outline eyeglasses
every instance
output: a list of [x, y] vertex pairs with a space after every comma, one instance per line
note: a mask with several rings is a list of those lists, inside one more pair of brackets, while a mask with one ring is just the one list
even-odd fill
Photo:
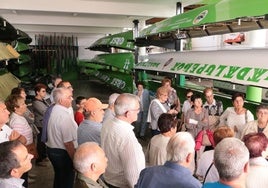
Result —
[[127, 111], [126, 112], [126, 113], [130, 111], [133, 111], [138, 113], [140, 110], [140, 108], [136, 109], [131, 109]]
[[186, 96], [187, 98], [191, 98], [191, 96]]

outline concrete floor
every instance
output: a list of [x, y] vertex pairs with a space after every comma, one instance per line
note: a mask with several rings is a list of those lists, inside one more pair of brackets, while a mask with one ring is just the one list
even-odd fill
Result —
[[[87, 98], [91, 97], [95, 97], [99, 99], [104, 103], [108, 103], [108, 99], [111, 93], [118, 92], [114, 90], [109, 87], [103, 83], [97, 80], [89, 78], [89, 80], [83, 80], [75, 81], [71, 82], [73, 86], [74, 90], [74, 100], [77, 96], [81, 95], [86, 97]], [[50, 162], [46, 162], [47, 166], [46, 167], [40, 166], [35, 166], [33, 163], [33, 168], [31, 169], [30, 174], [34, 174], [36, 175], [34, 183], [29, 184], [29, 188], [53, 188], [53, 184], [54, 174], [53, 168]], [[146, 140], [139, 140], [141, 144], [142, 144], [144, 149], [146, 148], [149, 138]]]

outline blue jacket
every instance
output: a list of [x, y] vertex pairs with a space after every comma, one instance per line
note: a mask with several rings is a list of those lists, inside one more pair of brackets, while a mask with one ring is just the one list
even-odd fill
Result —
[[189, 169], [175, 163], [167, 161], [164, 165], [158, 166], [148, 167], [141, 171], [137, 184], [136, 183], [135, 188], [201, 188], [201, 184], [197, 179], [193, 177]]

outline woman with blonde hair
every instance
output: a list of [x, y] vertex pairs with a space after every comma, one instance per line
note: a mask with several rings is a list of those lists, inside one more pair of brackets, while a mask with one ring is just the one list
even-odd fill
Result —
[[164, 113], [168, 113], [174, 115], [175, 117], [178, 113], [179, 112], [174, 109], [170, 109], [169, 105], [167, 103], [168, 95], [168, 91], [164, 86], [157, 88], [156, 99], [152, 100], [149, 107], [148, 114], [148, 122], [150, 122], [150, 127], [152, 131], [152, 132], [153, 137], [155, 135], [160, 134], [160, 131], [157, 124], [159, 116]]

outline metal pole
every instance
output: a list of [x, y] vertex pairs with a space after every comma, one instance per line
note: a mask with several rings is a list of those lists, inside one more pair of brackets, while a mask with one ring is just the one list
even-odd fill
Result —
[[[175, 50], [178, 51], [182, 51], [182, 40], [181, 39], [177, 39], [176, 41], [175, 39]], [[183, 13], [183, 9], [182, 4], [181, 2], [177, 2], [176, 7], [176, 15], [178, 15], [182, 13]]]
[[[134, 26], [133, 33], [134, 31], [133, 36], [135, 40], [139, 35], [138, 27], [139, 21], [140, 20], [133, 20]], [[138, 63], [138, 59], [139, 53], [138, 54], [139, 49], [136, 45], [135, 47], [134, 58], [135, 58], [134, 63], [136, 64]], [[138, 75], [135, 74], [135, 69], [133, 69], [134, 81], [136, 82], [138, 79]]]

